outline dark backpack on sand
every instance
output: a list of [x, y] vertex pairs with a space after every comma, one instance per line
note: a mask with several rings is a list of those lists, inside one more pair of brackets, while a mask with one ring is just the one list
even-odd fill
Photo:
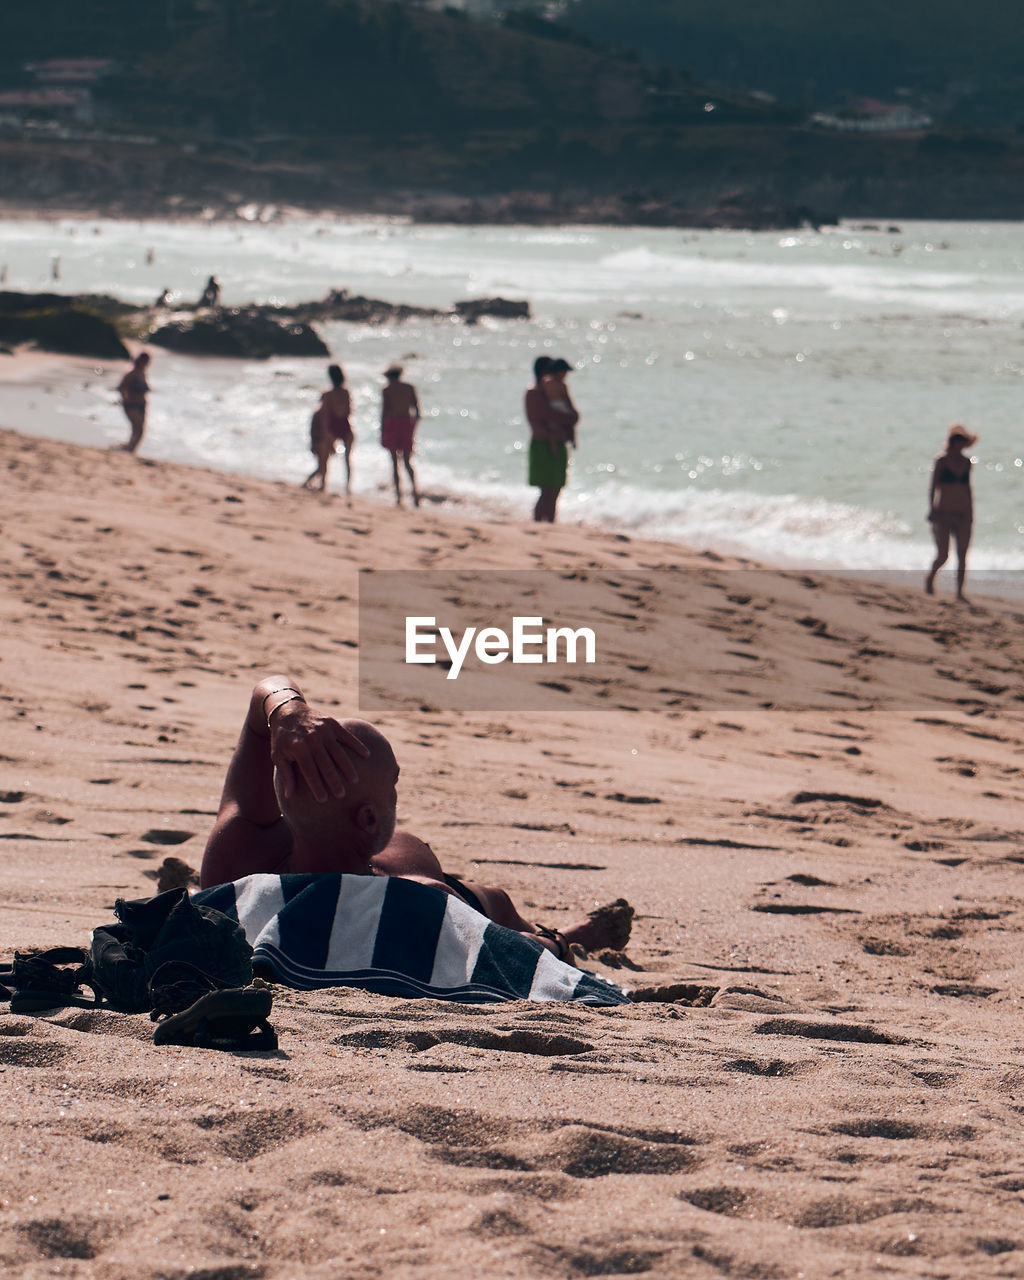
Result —
[[186, 964], [207, 976], [212, 986], [219, 988], [242, 988], [252, 983], [252, 951], [239, 924], [219, 911], [193, 903], [184, 887], [175, 888], [149, 899], [135, 900], [116, 899], [114, 910], [119, 922], [94, 930], [91, 947], [92, 976], [112, 1005], [130, 1012], [147, 1011], [156, 1007], [152, 989], [159, 989], [165, 976], [159, 972], [166, 964]]
[[[57, 948], [34, 954], [16, 952], [13, 965], [0, 972], [0, 979], [11, 987], [11, 1013], [33, 1013], [64, 1006], [95, 1007], [104, 997], [108, 1005], [129, 1013], [149, 1011], [154, 1021], [163, 1016], [154, 1032], [155, 1044], [191, 1044], [202, 1047], [254, 1050], [276, 1049], [278, 1039], [266, 1020], [273, 1000], [269, 988], [253, 985], [252, 951], [238, 922], [210, 907], [193, 903], [184, 887], [176, 887], [150, 899], [115, 901], [117, 922], [94, 930], [90, 952], [77, 948]], [[92, 1000], [77, 994], [83, 986], [92, 989]]]

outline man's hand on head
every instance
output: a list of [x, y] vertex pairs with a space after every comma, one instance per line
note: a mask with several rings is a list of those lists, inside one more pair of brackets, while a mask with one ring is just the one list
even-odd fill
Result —
[[346, 793], [346, 783], [355, 784], [359, 776], [353, 755], [364, 758], [370, 755], [369, 749], [350, 732], [332, 718], [319, 715], [303, 701], [297, 699], [283, 704], [272, 712], [269, 725], [271, 760], [278, 771], [285, 798], [294, 795], [301, 777], [317, 801], [323, 804], [330, 796], [341, 797]]

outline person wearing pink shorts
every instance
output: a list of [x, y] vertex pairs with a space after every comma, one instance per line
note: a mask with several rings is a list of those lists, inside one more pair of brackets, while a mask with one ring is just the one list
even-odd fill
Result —
[[420, 419], [420, 409], [416, 388], [402, 380], [403, 367], [395, 365], [385, 371], [386, 384], [382, 390], [381, 444], [391, 455], [396, 504], [402, 505], [402, 494], [398, 461], [400, 453], [410, 482], [414, 506], [419, 507], [420, 498], [411, 459], [416, 428]]

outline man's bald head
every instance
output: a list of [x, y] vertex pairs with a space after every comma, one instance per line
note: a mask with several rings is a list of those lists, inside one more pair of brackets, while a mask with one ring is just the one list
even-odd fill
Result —
[[293, 833], [295, 844], [295, 862], [302, 870], [369, 872], [369, 858], [386, 846], [394, 831], [397, 802], [396, 786], [399, 770], [390, 742], [371, 723], [349, 718], [339, 723], [366, 747], [369, 753], [367, 757], [352, 757], [359, 777], [355, 782], [346, 782], [345, 794], [340, 797], [330, 795], [325, 802], [318, 802], [298, 773], [293, 796], [284, 796], [279, 776], [275, 771], [275, 787], [281, 811]]

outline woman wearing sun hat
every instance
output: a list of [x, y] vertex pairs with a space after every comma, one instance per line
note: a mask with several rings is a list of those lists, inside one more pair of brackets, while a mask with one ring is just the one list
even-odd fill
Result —
[[971, 537], [973, 518], [973, 506], [970, 482], [971, 460], [964, 455], [964, 450], [976, 444], [977, 436], [969, 432], [959, 423], [949, 428], [945, 451], [935, 461], [930, 485], [928, 517], [936, 544], [936, 556], [926, 578], [925, 589], [928, 594], [934, 594], [935, 575], [948, 559], [950, 538], [954, 539], [958, 558], [957, 577], [957, 599], [966, 600], [963, 593], [967, 552]]
[[397, 460], [401, 454], [410, 483], [414, 506], [419, 507], [420, 498], [411, 459], [413, 451], [415, 431], [421, 416], [417, 392], [413, 386], [402, 381], [403, 367], [393, 364], [385, 372], [386, 383], [382, 393], [381, 428], [381, 444], [391, 455], [396, 504], [402, 505], [402, 493]]

